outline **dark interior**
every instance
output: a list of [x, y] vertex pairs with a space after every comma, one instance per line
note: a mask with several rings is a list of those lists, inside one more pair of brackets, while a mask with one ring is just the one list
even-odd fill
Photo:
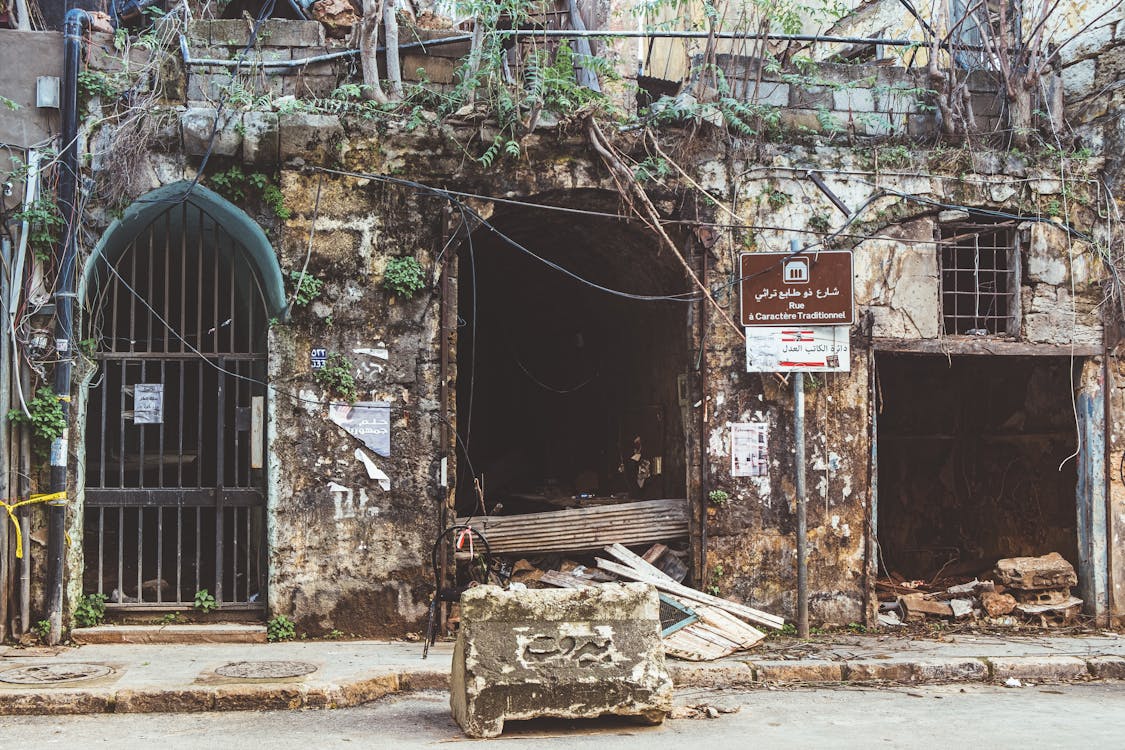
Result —
[[897, 574], [909, 579], [932, 579], [941, 574], [975, 575], [990, 570], [998, 558], [1059, 553], [1077, 567], [1076, 496], [1077, 473], [1076, 438], [1071, 398], [1071, 359], [1059, 357], [955, 357], [878, 354], [878, 539], [881, 550], [881, 574]]
[[[486, 510], [502, 514], [533, 512], [605, 502], [686, 496], [680, 374], [687, 373], [688, 308], [684, 302], [623, 299], [586, 285], [512, 247], [487, 228], [480, 228], [461, 246], [459, 260], [458, 431], [476, 472], [483, 477]], [[585, 216], [578, 222], [574, 216], [532, 208], [519, 208], [496, 213], [491, 224], [530, 251], [598, 285], [641, 295], [675, 295], [690, 291], [680, 262], [637, 224]], [[544, 203], [616, 212], [618, 204], [598, 200], [596, 195], [544, 196]], [[470, 471], [460, 471], [458, 489], [458, 513], [481, 511]]]

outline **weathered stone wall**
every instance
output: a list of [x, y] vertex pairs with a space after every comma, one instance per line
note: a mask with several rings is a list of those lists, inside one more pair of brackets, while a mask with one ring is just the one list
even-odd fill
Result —
[[[613, 190], [609, 174], [584, 139], [564, 129], [542, 129], [524, 139], [522, 159], [485, 168], [467, 157], [459, 144], [488, 135], [488, 125], [425, 125], [412, 129], [330, 114], [230, 109], [211, 142], [217, 107], [204, 99], [168, 107], [172, 123], [140, 169], [151, 188], [194, 177], [202, 157], [274, 172], [291, 216], [282, 221], [257, 206], [246, 206], [268, 226], [283, 272], [304, 268], [325, 282], [321, 297], [270, 332], [270, 379], [276, 390], [270, 406], [270, 609], [296, 618], [302, 630], [392, 634], [417, 627], [430, 594], [429, 549], [450, 491], [436, 481], [442, 457], [457, 471], [457, 455], [440, 453], [443, 405], [452, 422], [456, 403], [440, 404], [440, 307], [435, 260], [442, 243], [441, 199], [423, 190], [362, 175], [401, 176], [426, 185], [518, 200], [579, 189]], [[688, 248], [696, 265], [707, 251], [707, 282], [717, 289], [736, 277], [738, 251], [787, 249], [792, 237], [808, 244], [843, 226], [843, 216], [804, 175], [815, 168], [849, 207], [869, 206], [833, 243], [855, 249], [857, 325], [852, 328], [852, 371], [811, 378], [807, 396], [811, 612], [816, 622], [870, 621], [872, 610], [872, 338], [941, 341], [934, 224], [939, 202], [1041, 215], [1064, 210], [1076, 227], [1101, 238], [1096, 184], [1088, 173], [1101, 163], [1072, 164], [1065, 183], [1058, 178], [1058, 163], [959, 149], [912, 149], [878, 141], [826, 144], [794, 120], [784, 143], [725, 142], [700, 136], [687, 163], [695, 179], [751, 229], [729, 232], [707, 250]], [[706, 314], [702, 364], [707, 388], [692, 394], [690, 420], [703, 420], [702, 446], [688, 445], [689, 500], [706, 519], [706, 556], [698, 579], [724, 594], [791, 617], [796, 613], [792, 390], [773, 375], [746, 374], [743, 338], [713, 311], [695, 309], [690, 325]], [[1089, 247], [1046, 223], [1028, 225], [1021, 342], [1096, 345], [1102, 333], [1095, 312], [1103, 270]], [[368, 456], [389, 479], [389, 491], [369, 475], [356, 451], [360, 444], [326, 418], [327, 393], [315, 383], [308, 359], [314, 347], [351, 358], [361, 399], [392, 404], [391, 456]], [[852, 135], [888, 132], [859, 125], [888, 113], [929, 133], [923, 110], [907, 111], [890, 101], [891, 83], [810, 92], [777, 80], [778, 105], [812, 114], [822, 105], [850, 124]], [[769, 476], [751, 480], [730, 477], [730, 423], [761, 420], [769, 423]], [[429, 273], [430, 286], [408, 301], [392, 296], [381, 287], [387, 259], [413, 255]], [[732, 500], [721, 507], [703, 500], [711, 489], [725, 489]], [[675, 216], [682, 194], [666, 191], [659, 204]], [[720, 303], [733, 316], [738, 294], [725, 294]], [[351, 176], [321, 172], [322, 167], [352, 171]], [[472, 201], [487, 216], [489, 201]], [[109, 222], [103, 205], [91, 213]], [[879, 69], [878, 81], [897, 76]]]

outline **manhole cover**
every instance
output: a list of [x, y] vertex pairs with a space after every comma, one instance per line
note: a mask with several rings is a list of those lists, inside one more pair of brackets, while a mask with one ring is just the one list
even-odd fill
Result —
[[314, 672], [317, 668], [314, 664], [296, 661], [242, 661], [225, 664], [215, 670], [217, 674], [228, 677], [248, 679], [258, 679], [298, 677]]
[[113, 673], [113, 669], [103, 665], [80, 663], [62, 663], [58, 664], [37, 665], [10, 669], [0, 672], [0, 682], [15, 684], [34, 685], [80, 681], [101, 678]]

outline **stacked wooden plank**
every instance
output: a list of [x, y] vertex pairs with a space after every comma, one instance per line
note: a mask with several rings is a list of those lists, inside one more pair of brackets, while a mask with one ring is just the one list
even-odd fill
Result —
[[779, 630], [784, 624], [783, 618], [739, 603], [712, 596], [681, 584], [620, 544], [614, 544], [605, 548], [605, 552], [615, 560], [597, 559], [598, 568], [624, 579], [648, 583], [690, 609], [700, 619], [667, 635], [664, 640], [665, 651], [674, 656], [689, 660], [712, 660], [752, 647], [765, 638], [765, 634], [745, 621], [747, 620]]
[[631, 545], [678, 539], [688, 535], [688, 502], [683, 499], [663, 499], [530, 514], [457, 519], [458, 524], [471, 523], [487, 537], [491, 553], [552, 552], [574, 552], [598, 550], [612, 543]]

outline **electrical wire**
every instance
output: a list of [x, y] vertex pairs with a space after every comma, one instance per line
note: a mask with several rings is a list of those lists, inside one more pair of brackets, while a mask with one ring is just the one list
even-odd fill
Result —
[[[131, 285], [127, 282], [111, 263], [106, 260], [106, 266], [124, 288], [151, 313], [160, 324], [192, 353], [218, 373], [261, 386], [272, 392], [283, 396], [297, 403], [304, 403], [323, 407], [337, 402], [329, 400], [311, 399], [296, 393], [280, 388], [268, 381], [225, 369], [190, 343]], [[461, 450], [472, 475], [476, 475], [467, 447], [449, 421], [439, 413], [435, 413], [438, 419], [450, 427]], [[425, 413], [420, 407], [389, 405], [388, 408], [393, 412], [418, 414]]]
[[541, 256], [502, 232], [469, 205], [459, 199], [455, 193], [421, 183], [392, 176], [357, 172], [314, 166], [313, 169], [327, 172], [332, 174], [410, 187], [436, 196], [452, 203], [464, 214], [472, 217], [479, 226], [486, 228], [504, 243], [582, 284], [610, 295], [637, 301], [655, 302], [659, 301], [674, 302], [695, 302], [701, 298], [698, 294], [691, 292], [669, 295], [641, 295], [610, 288], [587, 279], [555, 262]]

